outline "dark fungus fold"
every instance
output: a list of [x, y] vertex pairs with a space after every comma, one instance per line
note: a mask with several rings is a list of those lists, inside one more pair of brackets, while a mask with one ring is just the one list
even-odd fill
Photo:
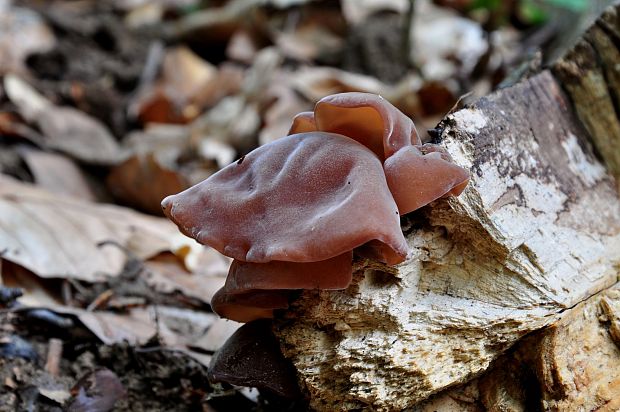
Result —
[[271, 321], [257, 320], [243, 326], [236, 331], [215, 354], [210, 363], [207, 377], [212, 382], [225, 382], [236, 385], [256, 387], [286, 398], [293, 399], [299, 397], [300, 393], [295, 372], [292, 365], [282, 354], [277, 340], [271, 330]]
[[294, 262], [273, 261], [266, 263], [243, 262], [235, 259], [232, 263], [224, 286], [217, 291], [211, 302], [212, 309], [218, 314], [223, 317], [240, 322], [260, 318], [271, 318], [273, 309], [284, 309], [288, 307], [288, 291], [303, 289], [332, 290], [344, 289], [350, 284], [352, 277], [352, 262], [353, 252], [348, 252], [323, 261], [302, 263]]

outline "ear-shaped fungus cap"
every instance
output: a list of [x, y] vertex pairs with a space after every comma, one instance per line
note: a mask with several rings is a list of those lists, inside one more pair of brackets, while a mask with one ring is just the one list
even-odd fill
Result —
[[326, 96], [317, 103], [314, 110], [314, 118], [317, 130], [345, 135], [361, 143], [373, 151], [383, 161], [403, 147], [421, 143], [414, 125], [413, 121], [382, 97], [374, 94], [354, 92]]
[[443, 196], [450, 195], [457, 196], [463, 191], [469, 180], [469, 172], [453, 163], [448, 153], [441, 147], [434, 145], [424, 145], [422, 146], [411, 146], [403, 148], [385, 161], [384, 168], [388, 185], [401, 214], [405, 214], [415, 210]]
[[284, 309], [288, 307], [288, 294], [289, 290], [306, 289], [331, 290], [345, 289], [350, 284], [352, 277], [352, 263], [353, 251], [323, 261], [302, 263], [292, 262], [274, 261], [266, 263], [256, 263], [234, 260], [229, 270], [225, 285], [213, 296], [211, 303], [213, 311], [223, 317], [240, 322], [245, 322], [256, 319], [273, 317], [273, 309]]
[[292, 124], [287, 135], [317, 131], [316, 125], [313, 112], [301, 112], [296, 115], [293, 119]]
[[344, 289], [350, 284], [352, 277], [352, 250], [345, 253], [323, 261], [302, 263], [292, 262], [274, 261], [266, 263], [256, 263], [234, 260], [230, 267], [224, 288], [231, 293], [237, 294], [253, 290], [304, 289], [336, 290]]
[[234, 385], [255, 387], [291, 399], [297, 398], [301, 395], [297, 382], [296, 374], [290, 362], [286, 360], [282, 354], [277, 340], [271, 330], [271, 321], [258, 320], [244, 325], [233, 334], [214, 355], [210, 363], [207, 377], [212, 382], [226, 382]]
[[387, 245], [404, 261], [409, 250], [400, 228], [398, 209], [387, 186], [381, 162], [372, 152], [352, 139], [336, 134], [314, 132], [288, 136], [256, 149], [237, 162], [226, 167], [199, 184], [179, 194], [167, 197], [162, 203], [166, 215], [177, 224], [184, 233], [230, 257], [247, 262], [265, 263], [271, 261], [315, 262], [338, 256], [374, 239]]
[[221, 317], [239, 322], [249, 322], [256, 319], [273, 318], [273, 313], [274, 309], [286, 309], [289, 305], [289, 290], [253, 290], [242, 293], [229, 293], [224, 285], [213, 296], [211, 300], [211, 309]]
[[371, 149], [384, 163], [384, 170], [388, 184], [401, 215], [417, 209], [443, 196], [460, 194], [467, 184], [470, 174], [464, 169], [454, 164], [448, 153], [440, 146], [429, 144], [422, 145], [412, 121], [389, 102], [377, 95], [365, 93], [352, 92], [337, 94], [325, 97], [316, 104], [313, 117], [309, 112], [302, 113], [295, 118], [291, 130], [298, 131], [313, 127], [320, 131], [337, 133], [350, 137]]

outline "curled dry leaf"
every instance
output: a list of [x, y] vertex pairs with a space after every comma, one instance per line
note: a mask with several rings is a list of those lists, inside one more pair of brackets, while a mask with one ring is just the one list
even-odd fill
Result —
[[[171, 244], [178, 234], [175, 226], [166, 220], [143, 215], [125, 208], [109, 205], [94, 204], [75, 199], [55, 195], [30, 185], [21, 183], [4, 176], [0, 176], [0, 250], [4, 251], [3, 258], [25, 267], [42, 277], [69, 277], [92, 282], [119, 274], [128, 258], [126, 252], [111, 244], [101, 246], [101, 242], [111, 242], [129, 250], [141, 258], [147, 258], [163, 251], [179, 250], [183, 246]], [[188, 239], [186, 243], [196, 243]]]
[[28, 149], [24, 149], [19, 151], [33, 176], [36, 184], [49, 191], [59, 195], [66, 195], [89, 201], [95, 201], [96, 197], [81, 169], [70, 159], [63, 155], [44, 151]]
[[117, 162], [121, 155], [118, 144], [107, 128], [99, 121], [72, 107], [57, 107], [24, 81], [13, 75], [9, 75], [4, 77], [4, 84], [7, 95], [18, 108], [19, 112], [27, 121], [36, 125], [45, 137], [42, 143], [52, 149], [61, 151], [81, 161], [96, 164], [109, 164]]

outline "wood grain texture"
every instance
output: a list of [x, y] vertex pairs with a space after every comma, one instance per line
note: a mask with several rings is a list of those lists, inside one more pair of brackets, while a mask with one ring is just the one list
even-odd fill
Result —
[[608, 8], [597, 21], [568, 53], [553, 65], [554, 73], [562, 83], [569, 95], [578, 116], [588, 131], [598, 151], [612, 173], [616, 178], [620, 178], [620, 119], [620, 49], [620, 18], [618, 6]]

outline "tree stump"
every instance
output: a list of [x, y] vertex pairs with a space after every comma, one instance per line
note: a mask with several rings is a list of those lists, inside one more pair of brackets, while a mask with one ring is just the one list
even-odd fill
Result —
[[458, 164], [471, 170], [472, 180], [461, 197], [440, 200], [403, 218], [402, 225], [415, 256], [395, 268], [367, 260], [356, 261], [353, 285], [342, 291], [305, 291], [274, 327], [285, 356], [292, 360], [312, 408], [327, 411], [361, 409], [385, 411], [406, 409], [425, 410], [616, 410], [620, 409], [620, 291], [617, 287], [620, 269], [620, 200], [616, 181], [620, 176], [620, 125], [617, 102], [620, 95], [620, 5], [608, 9], [572, 50], [552, 68], [480, 100], [472, 106], [449, 115], [440, 123], [442, 142]]

